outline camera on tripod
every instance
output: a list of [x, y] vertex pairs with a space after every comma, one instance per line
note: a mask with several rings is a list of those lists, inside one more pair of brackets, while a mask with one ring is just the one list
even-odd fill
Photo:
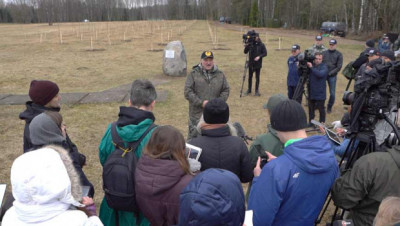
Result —
[[243, 43], [247, 44], [251, 46], [256, 42], [256, 38], [260, 35], [254, 30], [251, 30], [246, 33], [248, 34], [244, 34], [242, 35], [243, 41]]

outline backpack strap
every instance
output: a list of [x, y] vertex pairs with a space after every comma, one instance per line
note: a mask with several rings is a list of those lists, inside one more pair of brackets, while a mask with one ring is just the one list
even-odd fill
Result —
[[149, 132], [151, 130], [157, 126], [153, 122], [146, 130], [137, 141], [130, 142], [126, 142], [128, 143], [128, 147], [125, 148], [125, 143], [118, 134], [116, 128], [116, 122], [113, 122], [111, 126], [111, 131], [112, 141], [115, 147], [118, 148], [123, 151], [122, 156], [123, 158], [127, 152], [135, 151], [143, 139]]

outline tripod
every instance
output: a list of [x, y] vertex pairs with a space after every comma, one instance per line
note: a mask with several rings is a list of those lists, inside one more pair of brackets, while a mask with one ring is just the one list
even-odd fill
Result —
[[[307, 92], [305, 91], [304, 86], [306, 83], [307, 85], [309, 81], [308, 76], [309, 72], [307, 67], [304, 68], [304, 66], [300, 66], [299, 70], [301, 71], [301, 74], [292, 98], [292, 99], [298, 101], [300, 104], [301, 102], [301, 96], [304, 95], [306, 99], [307, 101], [308, 99], [308, 95], [306, 94], [310, 91], [307, 89]], [[308, 89], [308, 84], [307, 87]]]
[[247, 71], [248, 71], [249, 63], [249, 53], [246, 54], [246, 58], [245, 62], [243, 75], [242, 79], [242, 83], [240, 93], [240, 99], [242, 96], [244, 83], [245, 83]]
[[[345, 167], [343, 172], [347, 172], [348, 170], [352, 168], [356, 160], [362, 156], [372, 152], [377, 152], [377, 145], [375, 135], [373, 131], [365, 131], [359, 132], [351, 135], [351, 139], [339, 164], [339, 169], [345, 161], [345, 157], [349, 157], [346, 162]], [[320, 213], [319, 218], [315, 221], [315, 225], [319, 224], [321, 221], [332, 199], [329, 192], [326, 199], [325, 205], [322, 212]], [[389, 123], [397, 137], [399, 140], [400, 135], [396, 127], [392, 121], [388, 118], [386, 114], [385, 114], [380, 111], [380, 117], [384, 119]], [[335, 207], [335, 210], [331, 220], [331, 224], [336, 220], [344, 219], [343, 218], [346, 210], [343, 209], [342, 214], [338, 217], [339, 207]], [[356, 147], [354, 150], [354, 145]]]

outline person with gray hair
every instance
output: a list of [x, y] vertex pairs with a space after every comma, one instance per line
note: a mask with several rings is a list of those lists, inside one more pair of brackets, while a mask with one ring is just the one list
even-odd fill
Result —
[[381, 203], [377, 214], [374, 220], [373, 225], [376, 226], [385, 226], [390, 225], [399, 226], [400, 224], [400, 197], [391, 196], [387, 196]]
[[[155, 120], [155, 116], [152, 112], [154, 108], [157, 96], [157, 95], [154, 85], [149, 81], [145, 79], [138, 79], [133, 82], [130, 93], [129, 106], [121, 106], [116, 123], [116, 130], [119, 137], [126, 143], [131, 143], [139, 140], [151, 125], [152, 126]], [[118, 211], [111, 208], [108, 204], [105, 198], [103, 198], [100, 208], [99, 217], [105, 225], [116, 225], [117, 218], [119, 225], [138, 225], [140, 221], [142, 226], [150, 223], [146, 220], [140, 212], [138, 220], [133, 212], [123, 211]], [[112, 123], [110, 123], [107, 128], [99, 146], [99, 159], [103, 167], [111, 153], [115, 150], [111, 132], [111, 127]], [[151, 129], [139, 144], [135, 152], [137, 158], [141, 157], [143, 149], [150, 138], [154, 129]]]

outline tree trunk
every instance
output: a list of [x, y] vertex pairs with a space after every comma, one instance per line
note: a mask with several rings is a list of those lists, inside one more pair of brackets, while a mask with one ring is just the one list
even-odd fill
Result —
[[363, 21], [363, 16], [364, 10], [365, 0], [361, 0], [360, 12], [359, 21], [358, 29], [358, 33], [361, 32], [362, 25]]

